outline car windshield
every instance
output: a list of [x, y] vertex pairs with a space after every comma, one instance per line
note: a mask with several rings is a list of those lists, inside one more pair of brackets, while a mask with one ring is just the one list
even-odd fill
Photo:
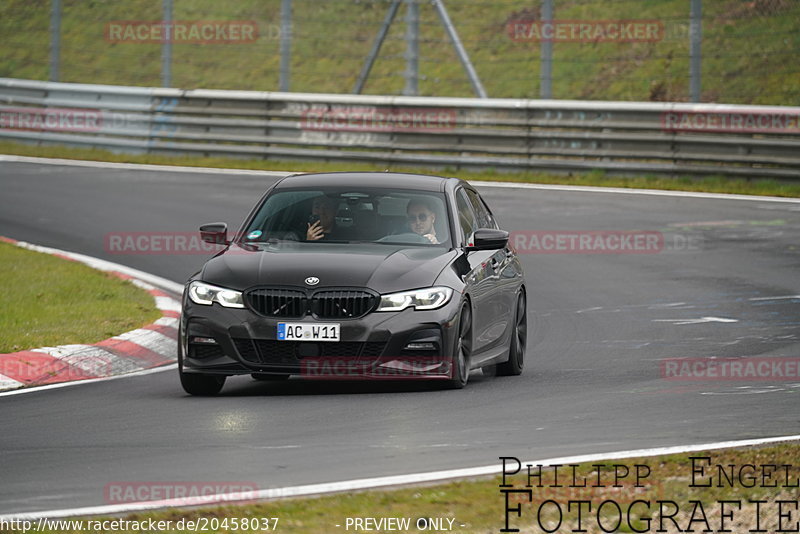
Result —
[[382, 189], [320, 188], [310, 189], [276, 190], [266, 198], [246, 228], [240, 241], [247, 244], [270, 243], [289, 241], [302, 242], [350, 242], [423, 246], [450, 246], [450, 233], [447, 210], [444, 195], [427, 191]]

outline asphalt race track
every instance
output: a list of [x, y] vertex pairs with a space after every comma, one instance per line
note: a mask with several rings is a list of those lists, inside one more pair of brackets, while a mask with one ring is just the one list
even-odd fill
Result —
[[[442, 391], [430, 386], [328, 382], [257, 383], [248, 377], [230, 379], [218, 398], [191, 398], [182, 391], [174, 371], [0, 398], [0, 514], [105, 504], [104, 486], [121, 481], [249, 481], [266, 488], [494, 464], [500, 455], [536, 459], [575, 454], [796, 434], [800, 433], [800, 379], [759, 381], [675, 381], [662, 379], [660, 361], [665, 358], [747, 357], [799, 357], [800, 349], [800, 203], [791, 203], [480, 187], [504, 228], [513, 231], [662, 231], [663, 251], [643, 254], [522, 254], [527, 279], [530, 335], [525, 372], [521, 377], [492, 378], [475, 371], [464, 391]], [[0, 235], [103, 258], [182, 282], [204, 262], [204, 255], [112, 254], [105, 250], [105, 235], [112, 232], [192, 232], [203, 222], [226, 221], [234, 231], [274, 177], [116, 170], [2, 162], [0, 166]]]

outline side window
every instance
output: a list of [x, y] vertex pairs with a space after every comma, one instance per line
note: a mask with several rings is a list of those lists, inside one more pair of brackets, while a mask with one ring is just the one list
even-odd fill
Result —
[[488, 206], [485, 202], [482, 197], [478, 196], [479, 201], [481, 206], [483, 206], [488, 218], [488, 220], [491, 225], [489, 228], [499, 229], [500, 227], [498, 223]]
[[463, 233], [465, 240], [469, 238], [476, 229], [478, 228], [473, 210], [469, 201], [463, 189], [460, 189], [457, 194], [456, 199], [457, 203], [459, 224]]
[[496, 229], [497, 225], [489, 209], [475, 191], [467, 190], [468, 197], [476, 215], [478, 226], [480, 228], [489, 228]]

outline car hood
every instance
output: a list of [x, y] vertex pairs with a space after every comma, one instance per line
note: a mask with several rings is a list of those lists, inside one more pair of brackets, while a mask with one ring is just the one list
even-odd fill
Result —
[[209, 283], [241, 291], [254, 286], [267, 285], [310, 287], [305, 284], [306, 277], [319, 277], [318, 288], [336, 286], [365, 287], [384, 293], [434, 285], [439, 274], [458, 255], [457, 251], [436, 247], [405, 247], [394, 245], [374, 244], [296, 243], [285, 245], [265, 245], [241, 247], [234, 244], [207, 262], [200, 274], [201, 279]]

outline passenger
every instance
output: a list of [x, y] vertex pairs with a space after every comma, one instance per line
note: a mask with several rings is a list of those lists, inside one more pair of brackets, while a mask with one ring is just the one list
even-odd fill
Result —
[[348, 240], [349, 237], [347, 232], [336, 224], [336, 214], [338, 202], [333, 198], [325, 195], [321, 195], [313, 199], [310, 221], [307, 224], [306, 241], [327, 240]]

